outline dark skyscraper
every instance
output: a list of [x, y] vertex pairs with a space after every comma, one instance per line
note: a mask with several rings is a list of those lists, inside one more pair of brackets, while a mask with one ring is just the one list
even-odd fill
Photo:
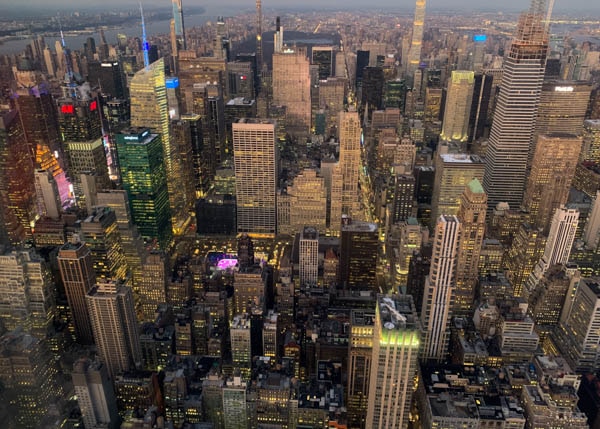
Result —
[[343, 287], [348, 289], [369, 287], [375, 289], [375, 272], [377, 264], [378, 250], [378, 229], [375, 224], [358, 221], [353, 221], [348, 217], [342, 218], [340, 258], [340, 279]]

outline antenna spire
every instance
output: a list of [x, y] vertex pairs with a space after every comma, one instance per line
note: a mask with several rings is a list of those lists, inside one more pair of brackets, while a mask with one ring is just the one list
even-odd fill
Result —
[[147, 70], [149, 67], [149, 45], [147, 41], [146, 31], [142, 2], [140, 2], [140, 8], [142, 28], [142, 39], [143, 37], [142, 45], [144, 60], [144, 65]]

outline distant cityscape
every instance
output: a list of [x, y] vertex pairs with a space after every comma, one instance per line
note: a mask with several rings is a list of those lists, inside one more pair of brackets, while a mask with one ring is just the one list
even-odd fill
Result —
[[600, 429], [600, 17], [553, 13], [554, 0], [531, 0], [520, 14], [466, 11], [461, 15], [429, 10], [425, 0], [415, 0], [410, 12], [322, 10], [291, 11], [257, 0], [244, 9], [222, 7], [223, 16], [210, 16], [205, 8], [171, 0], [170, 7], [28, 13], [0, 18], [0, 427], [10, 429]]

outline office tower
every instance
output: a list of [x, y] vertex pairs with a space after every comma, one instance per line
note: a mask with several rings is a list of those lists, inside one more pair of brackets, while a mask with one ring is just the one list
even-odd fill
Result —
[[92, 361], [88, 358], [81, 358], [74, 363], [72, 375], [73, 385], [81, 413], [85, 426], [90, 428], [103, 427], [109, 429], [117, 429], [120, 419], [118, 413], [116, 399], [112, 384], [109, 379], [106, 366], [100, 362], [96, 361]]
[[478, 265], [484, 236], [487, 205], [487, 197], [479, 180], [473, 179], [466, 187], [461, 199], [457, 217], [462, 227], [461, 239], [458, 252], [455, 295], [452, 313], [468, 315], [473, 308], [475, 297], [475, 289], [479, 275]]
[[344, 108], [344, 102], [346, 95], [346, 91], [347, 79], [340, 77], [331, 77], [319, 82], [319, 108], [324, 109], [326, 116], [326, 122], [325, 135], [337, 135], [337, 129], [339, 118], [339, 114]]
[[237, 208], [237, 227], [238, 233], [247, 233], [251, 235], [273, 236], [276, 231], [276, 211], [275, 198], [278, 167], [277, 151], [275, 143], [275, 125], [273, 121], [253, 119], [242, 119], [232, 125], [233, 133], [234, 162], [235, 168]]
[[136, 303], [139, 296], [139, 289], [138, 284], [142, 270], [141, 266], [145, 253], [143, 242], [138, 230], [137, 226], [133, 224], [130, 206], [126, 190], [108, 190], [97, 194], [97, 201], [99, 206], [108, 207], [114, 211], [116, 216], [117, 226], [121, 237], [121, 241], [124, 257], [131, 274], [131, 283], [136, 299]]
[[278, 15], [276, 18], [276, 29], [274, 35], [274, 53], [281, 53], [283, 50], [284, 43], [283, 42], [283, 28], [281, 25], [280, 17]]
[[[44, 340], [34, 337], [20, 330], [14, 330], [0, 337], [0, 380], [3, 384], [4, 394], [14, 411], [9, 421], [4, 421], [3, 426], [8, 427], [28, 428], [51, 427], [53, 422], [49, 420], [43, 421], [50, 411], [52, 404], [52, 399], [61, 395], [62, 389], [56, 379], [57, 370], [54, 366], [53, 357]], [[14, 418], [17, 422], [9, 422]]]
[[62, 206], [58, 188], [55, 180], [50, 171], [37, 169], [34, 175], [36, 193], [37, 209], [38, 216], [56, 219], [60, 216]]
[[352, 309], [350, 316], [349, 353], [348, 364], [348, 395], [347, 399], [348, 415], [348, 423], [353, 427], [365, 427], [365, 422], [368, 403], [371, 365], [371, 361], [373, 354], [373, 347], [375, 327], [375, 310]]
[[397, 174], [394, 176], [393, 189], [393, 197], [391, 219], [391, 223], [396, 223], [404, 221], [413, 216], [413, 208], [415, 188], [415, 177], [411, 174]]
[[366, 287], [376, 289], [376, 273], [379, 250], [378, 229], [376, 224], [359, 221], [355, 221], [348, 217], [342, 218], [340, 250], [340, 281], [344, 289], [364, 288]]
[[102, 125], [100, 116], [98, 96], [95, 92], [91, 90], [89, 82], [81, 85], [73, 84], [63, 86], [63, 97], [57, 100], [58, 108], [58, 118], [59, 130], [63, 143], [70, 142], [81, 142], [94, 140], [102, 137]]
[[306, 49], [299, 48], [296, 50], [287, 49], [280, 53], [273, 54], [273, 105], [282, 105], [286, 106], [286, 118], [287, 124], [291, 131], [303, 134], [308, 134], [311, 126], [311, 95], [310, 62], [306, 55]]
[[324, 80], [335, 75], [334, 70], [334, 51], [332, 46], [312, 46], [312, 64], [318, 65], [318, 80]]
[[361, 108], [364, 110], [368, 109], [368, 117], [370, 118], [373, 111], [383, 109], [383, 94], [385, 82], [385, 77], [383, 67], [366, 67], [363, 72], [362, 80], [361, 103]]
[[600, 322], [600, 280], [596, 277], [582, 278], [575, 290], [572, 298], [567, 297], [561, 316], [560, 322], [553, 339], [559, 350], [571, 368], [578, 373], [594, 372], [600, 362], [600, 355], [598, 351], [599, 333], [597, 327]]
[[159, 135], [151, 133], [149, 129], [138, 128], [126, 130], [116, 136], [117, 150], [123, 187], [127, 192], [133, 222], [138, 228], [141, 235], [145, 238], [150, 240], [157, 239], [161, 248], [165, 248], [170, 243], [172, 236], [172, 228], [168, 192], [168, 176], [165, 171], [165, 163], [163, 163], [163, 146]]
[[262, 342], [263, 348], [261, 352], [262, 356], [265, 356], [273, 358], [277, 358], [279, 355], [279, 343], [278, 338], [279, 334], [278, 325], [279, 314], [270, 309], [264, 319], [262, 333]]
[[455, 215], [458, 213], [460, 198], [464, 190], [468, 183], [474, 179], [483, 182], [485, 165], [482, 159], [478, 155], [441, 153], [436, 156], [435, 163], [435, 174], [432, 199], [431, 218], [432, 222], [436, 222], [440, 215]]
[[182, 4], [182, 0], [172, 0], [173, 15], [174, 27], [176, 39], [178, 50], [187, 50], [184, 22]]
[[351, 216], [360, 216], [358, 201], [358, 185], [360, 170], [360, 151], [361, 129], [358, 112], [352, 111], [347, 112], [340, 112], [339, 121], [340, 153], [339, 158], [339, 166], [341, 170], [342, 180], [342, 192], [341, 196], [342, 204], [342, 213]]
[[287, 188], [287, 195], [289, 199], [289, 228], [283, 228], [286, 226], [277, 224], [280, 231], [284, 229], [286, 233], [293, 235], [302, 230], [303, 226], [308, 225], [316, 228], [319, 232], [324, 233], [326, 229], [326, 190], [324, 182], [324, 178], [318, 176], [316, 170], [310, 169], [305, 169], [293, 179], [293, 183]]
[[145, 322], [152, 322], [156, 320], [156, 313], [159, 305], [167, 302], [167, 293], [168, 259], [164, 253], [152, 252], [146, 256], [145, 260], [142, 265], [141, 277], [138, 285], [140, 306], [140, 321]]
[[318, 279], [318, 268], [319, 262], [318, 241], [319, 233], [314, 227], [306, 226], [300, 230], [299, 247], [299, 278], [301, 287], [308, 286], [316, 286]]
[[580, 161], [589, 161], [600, 164], [600, 118], [595, 120], [585, 120], [583, 127], [583, 144], [580, 157]]
[[488, 195], [488, 206], [493, 209], [500, 202], [507, 202], [514, 209], [521, 204], [526, 180], [528, 158], [535, 129], [548, 45], [545, 25], [547, 1], [534, 0], [529, 10], [520, 16], [516, 32], [504, 61], [502, 82], [497, 100], [486, 157], [484, 187]]
[[100, 62], [92, 62], [88, 63], [88, 81], [94, 86], [98, 85], [103, 96], [110, 99], [122, 99], [126, 98], [126, 89], [124, 86], [123, 79], [124, 79], [121, 66], [118, 61], [104, 61]]
[[486, 73], [476, 73], [475, 77], [471, 107], [469, 118], [469, 125], [468, 142], [474, 142], [484, 136], [488, 122], [488, 112], [490, 108], [490, 103], [492, 87], [493, 77]]
[[362, 86], [362, 81], [364, 70], [369, 64], [370, 52], [363, 50], [358, 50], [356, 56], [356, 69], [355, 86], [358, 88]]
[[418, 363], [421, 329], [411, 295], [378, 295], [377, 302], [375, 320], [373, 331], [372, 354], [369, 378], [368, 405], [366, 421], [366, 427], [373, 428], [408, 428], [410, 412]]
[[578, 161], [582, 142], [581, 138], [571, 134], [539, 134], [523, 202], [523, 207], [529, 214], [530, 224], [543, 229], [545, 233], [549, 228], [551, 219], [556, 209], [567, 202], [568, 197]]
[[138, 329], [132, 290], [119, 282], [113, 281], [100, 281], [85, 296], [100, 361], [106, 365], [108, 376], [113, 380], [119, 374], [141, 366], [141, 352]]
[[230, 326], [230, 337], [232, 358], [234, 366], [243, 370], [250, 371], [252, 357], [251, 350], [251, 340], [250, 317], [245, 312], [234, 316]]
[[526, 283], [535, 266], [543, 254], [546, 242], [546, 238], [540, 229], [534, 227], [527, 223], [523, 223], [519, 227], [510, 247], [506, 253], [504, 262], [507, 277], [514, 289], [514, 296], [521, 297]]
[[421, 315], [421, 322], [424, 332], [424, 339], [421, 351], [424, 360], [440, 362], [444, 361], [448, 352], [450, 323], [452, 315], [452, 304], [456, 286], [456, 272], [461, 236], [462, 225], [456, 216], [441, 215], [437, 220], [434, 232], [433, 243], [433, 251], [430, 271], [425, 283]]
[[203, 197], [208, 190], [212, 178], [209, 161], [210, 157], [208, 153], [209, 146], [204, 144], [202, 128], [202, 115], [198, 114], [187, 114], [181, 116], [181, 120], [189, 123], [191, 138], [193, 183], [195, 187], [196, 197]]
[[45, 339], [51, 332], [56, 311], [54, 296], [53, 285], [46, 265], [34, 251], [14, 251], [0, 254], [0, 319], [6, 329], [13, 330], [20, 326], [28, 333], [40, 339]]
[[[592, 87], [590, 83], [577, 81], [545, 81], [542, 86], [536, 124], [535, 135], [559, 133], [581, 136], [583, 131], [583, 125]], [[535, 137], [530, 152], [530, 162], [533, 158], [537, 145]]]
[[167, 95], [164, 60], [162, 59], [137, 72], [133, 77], [130, 84], [131, 116], [131, 127], [149, 128], [155, 134], [159, 135], [163, 150], [162, 157], [165, 168], [172, 227], [183, 223], [188, 214], [177, 210], [177, 194], [183, 189], [182, 176], [175, 174], [180, 171], [182, 167], [175, 165], [180, 161], [177, 155], [170, 128], [170, 122]]
[[472, 103], [475, 80], [474, 72], [470, 71], [452, 71], [448, 84], [444, 113], [442, 132], [440, 136], [442, 140], [450, 142], [465, 143], [468, 139], [468, 131], [469, 119]]
[[254, 74], [251, 62], [236, 61], [234, 62], [228, 62], [226, 67], [227, 75], [227, 84], [226, 88], [229, 99], [233, 99], [238, 97], [242, 97], [249, 100], [254, 99], [255, 95], [253, 81], [254, 83]]
[[260, 73], [263, 68], [263, 56], [262, 29], [262, 15], [261, 0], [256, 0], [257, 21], [256, 44], [256, 56], [257, 72]]
[[96, 276], [93, 267], [92, 257], [89, 249], [85, 243], [66, 243], [60, 248], [57, 259], [61, 276], [68, 302], [78, 343], [83, 344], [93, 344], [93, 340], [92, 329], [89, 315], [86, 304], [85, 296], [89, 290], [93, 287], [96, 282]]
[[597, 191], [591, 207], [590, 212], [583, 231], [583, 236], [582, 238], [585, 244], [586, 249], [591, 250], [597, 250], [600, 243], [600, 191]]
[[423, 31], [425, 15], [426, 0], [416, 0], [415, 13], [413, 24], [412, 38], [408, 57], [408, 61], [404, 61], [407, 68], [407, 74], [410, 80], [412, 79], [415, 72], [418, 69], [420, 62], [422, 41], [423, 37]]
[[576, 209], [572, 209], [561, 206], [555, 210], [553, 217], [544, 252], [540, 262], [543, 266], [544, 273], [550, 266], [559, 264], [564, 266], [568, 261], [572, 246], [575, 239], [579, 217], [579, 211]]
[[92, 257], [93, 267], [97, 277], [98, 281], [112, 279], [125, 279], [128, 272], [128, 268], [123, 254], [121, 238], [118, 228], [115, 212], [109, 208], [98, 206], [94, 210], [81, 224], [81, 237], [89, 249]]
[[402, 112], [404, 112], [407, 88], [406, 85], [406, 81], [403, 79], [396, 79], [392, 80], [387, 80], [385, 84], [384, 93], [384, 108], [398, 108]]
[[85, 178], [80, 177], [83, 175], [92, 175], [96, 190], [108, 189], [110, 186], [110, 181], [105, 150], [102, 137], [97, 139], [85, 141], [74, 141], [66, 142], [64, 146], [68, 155], [69, 174], [73, 185], [76, 201], [79, 207], [84, 208], [89, 211], [91, 208], [84, 192], [85, 184]]
[[249, 414], [247, 402], [247, 383], [243, 381], [241, 377], [234, 375], [233, 380], [228, 381], [226, 385], [222, 390], [223, 402], [223, 407], [224, 427], [230, 429], [245, 429], [249, 427]]
[[26, 238], [31, 236], [31, 223], [35, 218], [36, 208], [35, 201], [34, 168], [19, 115], [18, 111], [0, 112], [0, 203], [1, 207], [0, 212], [2, 224], [0, 224], [0, 237], [5, 236], [4, 241], [15, 244], [23, 242]]
[[178, 162], [174, 163], [174, 176], [180, 178], [180, 182], [182, 186], [175, 195], [173, 201], [172, 209], [182, 214], [179, 219], [185, 223], [173, 226], [176, 235], [183, 235], [191, 220], [190, 216], [195, 202], [195, 194], [192, 145], [192, 133], [190, 121], [178, 120], [172, 122], [172, 134], [174, 149]]
[[239, 271], [234, 273], [234, 279], [233, 283], [234, 291], [234, 314], [238, 314], [247, 313], [251, 311], [253, 307], [261, 307], [264, 303], [267, 276], [267, 272], [260, 267], [257, 263], [256, 265], [242, 266]]

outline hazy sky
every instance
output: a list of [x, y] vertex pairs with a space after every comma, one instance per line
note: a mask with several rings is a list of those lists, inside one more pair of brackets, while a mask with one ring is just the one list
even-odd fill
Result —
[[[331, 0], [327, 2], [320, 0], [263, 0], [263, 8], [268, 9], [279, 8], [283, 9], [293, 7], [339, 9], [346, 7], [361, 8], [372, 7], [414, 8], [414, 0]], [[478, 1], [474, 0], [427, 0], [427, 8], [432, 10], [439, 9], [464, 9], [473, 10], [474, 6], [479, 9], [492, 10], [506, 10], [519, 11], [527, 8], [529, 1], [525, 0], [504, 0], [500, 2], [489, 0]], [[68, 7], [73, 10], [82, 9], [86, 6], [99, 6], [98, 0], [56, 0], [52, 1], [44, 0], [22, 0], [15, 2], [8, 0], [0, 0], [0, 7], [41, 7], [47, 10], [56, 7]], [[254, 7], [255, 0], [183, 0], [184, 5], [194, 5], [206, 7], [208, 14], [214, 7], [220, 10], [228, 6], [246, 9]], [[596, 0], [555, 0], [555, 11], [600, 11], [600, 2]], [[117, 6], [134, 6], [138, 4], [138, 0], [103, 0], [100, 4], [108, 7]], [[170, 5], [170, 0], [143, 0], [143, 5]]]

